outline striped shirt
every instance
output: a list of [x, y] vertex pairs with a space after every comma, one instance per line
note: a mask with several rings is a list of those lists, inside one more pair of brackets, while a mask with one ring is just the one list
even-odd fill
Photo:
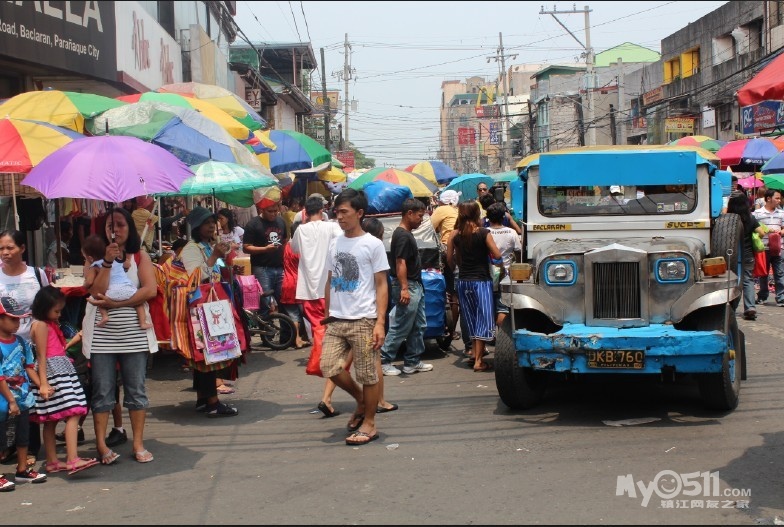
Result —
[[[776, 232], [784, 230], [784, 210], [777, 208], [772, 211], [763, 206], [762, 208], [754, 210], [753, 213], [760, 223], [768, 227], [768, 230]], [[763, 242], [767, 251], [769, 241], [767, 233], [763, 237]]]

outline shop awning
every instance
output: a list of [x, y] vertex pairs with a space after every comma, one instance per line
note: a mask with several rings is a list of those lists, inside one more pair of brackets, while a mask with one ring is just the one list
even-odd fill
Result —
[[767, 100], [784, 100], [784, 53], [782, 53], [760, 71], [745, 85], [738, 92], [737, 97], [739, 106], [749, 106]]

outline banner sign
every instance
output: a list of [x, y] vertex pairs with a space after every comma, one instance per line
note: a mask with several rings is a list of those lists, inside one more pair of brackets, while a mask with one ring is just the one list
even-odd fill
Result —
[[348, 151], [339, 151], [335, 152], [335, 158], [339, 161], [345, 165], [344, 171], [351, 171], [355, 166], [355, 152], [350, 150]]
[[741, 107], [741, 118], [742, 134], [746, 135], [758, 133], [762, 131], [784, 126], [784, 101], [775, 101], [770, 100], [747, 106]]
[[643, 103], [646, 106], [656, 102], [661, 101], [664, 97], [663, 88], [664, 87], [660, 86], [656, 88], [647, 92], [642, 95]]
[[458, 128], [458, 145], [471, 145], [476, 144], [476, 131], [472, 128]]
[[665, 133], [681, 133], [694, 134], [694, 118], [665, 118]]
[[[310, 95], [310, 99], [315, 108], [311, 115], [324, 115], [324, 109], [325, 99], [322, 91], [311, 91]], [[336, 114], [340, 108], [339, 95], [339, 91], [327, 91], [327, 96], [326, 98], [329, 102], [330, 114]]]
[[489, 144], [494, 145], [499, 145], [501, 142], [501, 134], [500, 127], [498, 122], [489, 122]]
[[25, 1], [21, 2], [0, 2], [0, 54], [44, 66], [50, 66], [63, 70], [113, 81], [117, 81], [115, 10], [115, 1], [85, 1], [53, 2]]

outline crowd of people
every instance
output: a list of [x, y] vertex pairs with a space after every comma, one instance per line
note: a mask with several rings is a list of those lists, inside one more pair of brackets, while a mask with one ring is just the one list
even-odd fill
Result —
[[[159, 293], [150, 252], [156, 250], [155, 223], [167, 232], [168, 256], [179, 261], [189, 275], [198, 269], [203, 282], [221, 281], [221, 266], [230, 265], [240, 255], [250, 256], [251, 272], [263, 289], [274, 293], [261, 299], [261, 310], [281, 309], [297, 323], [296, 347], [311, 346], [312, 374], [324, 377], [324, 392], [318, 408], [327, 418], [341, 414], [331, 403], [334, 390], [341, 387], [357, 402], [347, 424], [346, 444], [363, 445], [378, 438], [375, 414], [398, 410], [399, 406], [384, 399], [383, 376], [429, 372], [434, 366], [422, 361], [426, 323], [422, 265], [414, 232], [428, 213], [446, 252], [447, 305], [461, 325], [445, 328], [454, 339], [464, 338], [466, 355], [476, 372], [488, 370], [485, 346], [495, 338], [495, 328], [507, 311], [496, 291], [500, 273], [520, 256], [520, 229], [502, 202], [495, 202], [486, 185], [476, 187], [480, 199], [461, 202], [458, 192], [444, 190], [433, 204], [410, 198], [402, 204], [400, 223], [391, 236], [389, 255], [383, 244], [384, 225], [376, 218], [366, 217], [369, 202], [363, 192], [347, 189], [329, 201], [319, 194], [279, 202], [264, 198], [256, 206], [257, 215], [240, 226], [232, 209], [169, 207], [158, 216], [148, 198], [132, 199], [107, 212], [100, 236], [79, 224], [63, 223], [61, 241], [48, 246], [47, 263], [77, 262], [85, 267], [83, 284], [89, 294], [78, 334], [66, 340], [59, 322], [67, 300], [59, 288], [50, 285], [47, 273], [25, 263], [25, 236], [16, 230], [0, 233], [0, 349], [2, 356], [0, 383], [0, 437], [14, 437], [0, 452], [0, 461], [17, 456], [15, 477], [0, 477], [0, 491], [12, 491], [19, 482], [43, 483], [50, 472], [76, 473], [100, 464], [112, 465], [122, 456], [113, 449], [129, 439], [122, 425], [122, 407], [128, 409], [132, 460], [145, 464], [155, 458], [144, 446], [146, 409], [150, 406], [145, 383], [149, 355], [159, 349], [147, 304]], [[196, 409], [211, 417], [238, 416], [238, 408], [220, 401], [218, 390], [237, 376], [222, 370], [193, 368]], [[84, 441], [83, 422], [92, 412], [97, 458], [79, 457], [77, 446]], [[81, 372], [66, 353], [77, 343], [90, 367]], [[65, 460], [58, 458], [57, 442], [65, 443]], [[402, 368], [393, 365], [403, 348]], [[34, 467], [41, 456], [46, 459], [38, 470]], [[65, 426], [59, 434], [55, 428], [61, 420]], [[114, 426], [108, 434], [110, 412]]]

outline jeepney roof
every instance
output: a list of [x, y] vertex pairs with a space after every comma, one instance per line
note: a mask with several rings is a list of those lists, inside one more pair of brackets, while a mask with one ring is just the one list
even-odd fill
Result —
[[538, 166], [539, 186], [623, 185], [695, 184], [697, 180], [697, 166], [706, 165], [710, 174], [717, 168], [698, 153], [694, 151], [636, 147], [632, 149], [618, 149], [590, 150], [544, 153], [536, 160], [532, 160], [522, 171], [521, 176], [526, 179], [531, 168]]
[[689, 151], [693, 151], [699, 154], [699, 156], [711, 163], [718, 166], [720, 161], [718, 157], [713, 152], [696, 146], [686, 145], [646, 145], [642, 146], [636, 145], [594, 145], [596, 146], [574, 147], [561, 149], [550, 152], [540, 153], [533, 153], [523, 158], [516, 166], [519, 171], [530, 166], [538, 166], [539, 156], [547, 154], [555, 154], [576, 153], [594, 151], [608, 152], [613, 151], [633, 151], [637, 152], [641, 150]]

